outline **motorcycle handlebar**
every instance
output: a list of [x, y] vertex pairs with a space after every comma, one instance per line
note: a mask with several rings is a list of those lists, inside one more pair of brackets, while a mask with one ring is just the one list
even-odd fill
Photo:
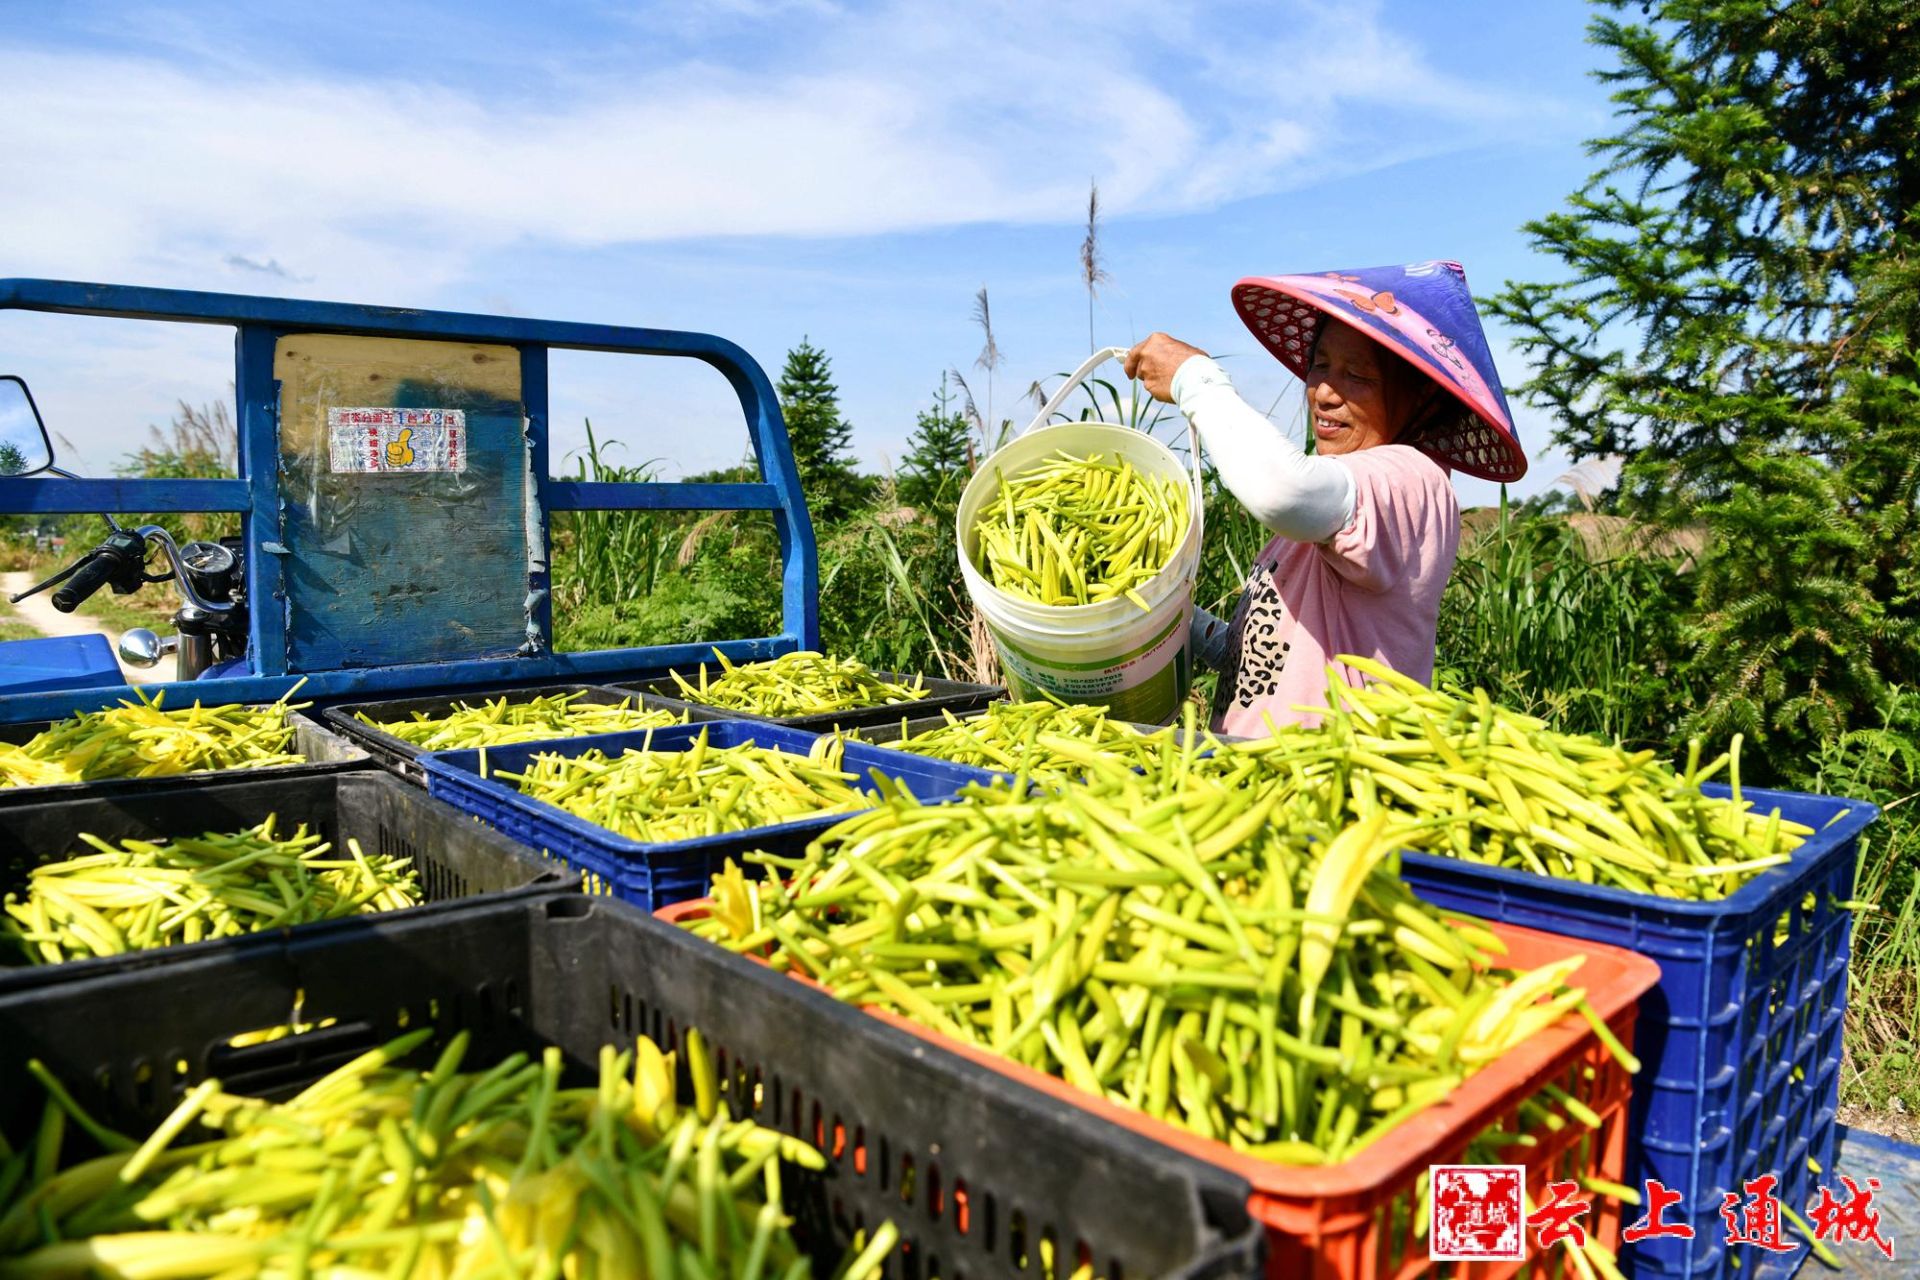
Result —
[[95, 551], [80, 565], [69, 579], [54, 592], [51, 603], [62, 613], [71, 613], [81, 603], [113, 579], [123, 566], [120, 552], [110, 546], [103, 546]]
[[149, 525], [130, 531], [115, 525], [112, 535], [74, 565], [8, 599], [15, 602], [64, 582], [51, 598], [56, 610], [69, 614], [104, 585], [113, 584], [122, 594], [136, 589], [142, 581], [163, 581], [143, 577], [149, 540], [159, 543], [166, 556], [177, 587], [185, 601], [211, 615], [229, 614], [236, 606], [232, 601], [207, 601], [199, 594], [181, 557], [180, 549], [164, 528]]

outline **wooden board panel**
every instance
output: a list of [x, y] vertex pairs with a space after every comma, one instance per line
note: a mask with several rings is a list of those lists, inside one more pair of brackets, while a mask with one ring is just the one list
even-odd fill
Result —
[[[273, 372], [280, 385], [281, 541], [285, 546], [288, 670], [304, 671], [507, 656], [525, 644], [528, 559], [525, 508], [528, 483], [518, 350], [510, 346], [298, 333], [278, 340]], [[334, 473], [330, 465], [327, 425], [329, 408], [429, 408], [462, 410], [466, 416], [466, 469], [459, 474]]]

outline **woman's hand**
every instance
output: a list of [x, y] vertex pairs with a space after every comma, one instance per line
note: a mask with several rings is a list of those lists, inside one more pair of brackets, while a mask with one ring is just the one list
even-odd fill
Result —
[[1155, 332], [1131, 349], [1126, 357], [1124, 367], [1127, 376], [1143, 383], [1150, 395], [1163, 402], [1173, 403], [1171, 384], [1175, 373], [1188, 358], [1206, 353], [1163, 332]]

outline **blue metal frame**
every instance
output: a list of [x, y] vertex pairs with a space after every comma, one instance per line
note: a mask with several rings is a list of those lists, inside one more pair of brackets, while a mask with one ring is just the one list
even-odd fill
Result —
[[[163, 686], [175, 701], [185, 696], [211, 702], [271, 700], [304, 678], [301, 697], [340, 698], [421, 689], [651, 674], [704, 659], [715, 646], [735, 660], [754, 660], [819, 645], [817, 547], [776, 396], [762, 367], [736, 343], [699, 333], [250, 296], [30, 279], [0, 279], [0, 309], [235, 326], [240, 479], [228, 480], [0, 478], [0, 514], [116, 511], [241, 513], [247, 542], [253, 676]], [[287, 333], [321, 333], [487, 342], [514, 346], [521, 352], [522, 396], [529, 423], [535, 486], [550, 528], [551, 512], [570, 510], [762, 510], [774, 513], [782, 557], [782, 634], [769, 637], [516, 658], [287, 674], [285, 622], [272, 609], [283, 598], [281, 557], [260, 549], [278, 527], [278, 385], [273, 376], [274, 344]], [[548, 478], [547, 352], [553, 348], [700, 359], [727, 377], [747, 420], [762, 480], [753, 484], [593, 483]], [[0, 723], [52, 718], [112, 703], [125, 689], [0, 697]], [[543, 601], [535, 619], [550, 637], [549, 609]]]

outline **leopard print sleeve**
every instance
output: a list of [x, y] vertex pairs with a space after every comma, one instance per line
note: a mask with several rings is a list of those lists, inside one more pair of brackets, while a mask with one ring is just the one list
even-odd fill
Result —
[[1263, 560], [1256, 563], [1238, 604], [1227, 643], [1227, 659], [1216, 691], [1214, 710], [1216, 719], [1232, 708], [1246, 709], [1278, 692], [1280, 674], [1285, 670], [1291, 645], [1280, 637], [1286, 632], [1287, 609], [1273, 580], [1274, 565]]

